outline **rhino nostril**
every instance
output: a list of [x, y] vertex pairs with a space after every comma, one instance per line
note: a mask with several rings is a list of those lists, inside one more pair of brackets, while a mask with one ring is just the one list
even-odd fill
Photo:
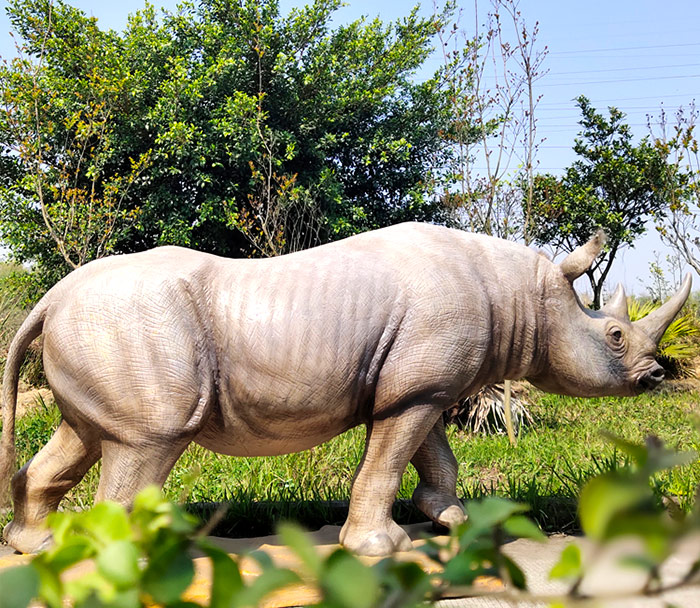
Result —
[[649, 375], [654, 380], [659, 382], [663, 380], [665, 376], [665, 373], [663, 368], [659, 366], [659, 367], [651, 371]]
[[665, 375], [664, 368], [657, 364], [655, 367], [640, 377], [637, 384], [644, 390], [648, 390], [654, 388], [664, 379]]

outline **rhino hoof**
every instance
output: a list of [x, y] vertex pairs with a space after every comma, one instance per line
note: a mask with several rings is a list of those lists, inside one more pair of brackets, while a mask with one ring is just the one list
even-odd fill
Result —
[[466, 520], [466, 516], [462, 508], [456, 505], [452, 505], [441, 511], [435, 522], [449, 529], [456, 527]]
[[392, 520], [391, 525], [387, 531], [357, 530], [350, 529], [341, 531], [341, 542], [344, 547], [357, 555], [383, 557], [399, 551], [409, 551], [413, 549], [412, 543], [406, 532]]
[[15, 522], [11, 520], [5, 527], [3, 531], [3, 536], [9, 545], [19, 552], [27, 554], [38, 553], [46, 549], [51, 546], [53, 542], [52, 535], [44, 528], [27, 528], [20, 526]]

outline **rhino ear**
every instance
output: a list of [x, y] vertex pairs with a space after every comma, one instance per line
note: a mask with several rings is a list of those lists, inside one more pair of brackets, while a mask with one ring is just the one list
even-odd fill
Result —
[[621, 320], [630, 321], [628, 312], [627, 299], [624, 289], [621, 283], [620, 283], [611, 297], [601, 309], [601, 312]]
[[576, 249], [563, 260], [560, 265], [561, 270], [565, 277], [572, 283], [585, 272], [588, 270], [593, 262], [598, 256], [606, 240], [604, 233], [600, 228], [593, 237], [584, 245]]
[[657, 344], [658, 344], [665, 331], [682, 307], [687, 299], [691, 289], [692, 281], [691, 274], [687, 273], [679, 291], [660, 307], [645, 317], [639, 320], [634, 322], [634, 325], [643, 331]]

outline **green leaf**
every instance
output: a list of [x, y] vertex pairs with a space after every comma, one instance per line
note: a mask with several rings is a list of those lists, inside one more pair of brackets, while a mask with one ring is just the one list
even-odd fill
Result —
[[40, 583], [39, 591], [41, 599], [45, 601], [50, 608], [62, 608], [63, 602], [63, 586], [58, 573], [50, 568], [45, 561], [46, 559], [44, 555], [40, 554], [33, 560], [32, 565], [37, 571], [39, 575]]
[[635, 569], [640, 569], [646, 572], [652, 572], [658, 565], [657, 561], [649, 558], [648, 556], [640, 555], [628, 555], [621, 557], [618, 561], [618, 563], [623, 566]]
[[53, 570], [57, 572], [61, 572], [74, 565], [84, 560], [92, 557], [97, 553], [97, 549], [93, 540], [84, 536], [69, 536], [64, 539], [62, 543], [50, 548], [45, 555], [45, 563]]
[[343, 549], [339, 549], [330, 555], [323, 566], [323, 572], [320, 582], [324, 595], [333, 604], [340, 607], [355, 608], [369, 608], [374, 606], [379, 596], [379, 582], [374, 571], [363, 564], [355, 557]]
[[251, 558], [258, 562], [258, 563], [264, 571], [269, 568], [275, 568], [274, 563], [271, 558], [266, 552], [260, 550], [256, 550], [246, 554]]
[[105, 603], [110, 603], [117, 596], [117, 592], [113, 585], [104, 578], [101, 574], [96, 571], [92, 571], [84, 574], [77, 579], [66, 581], [65, 586], [65, 594], [80, 606], [101, 606]]
[[157, 486], [151, 485], [140, 491], [134, 500], [133, 509], [134, 512], [141, 511], [154, 512], [165, 502], [161, 491]]
[[632, 442], [619, 437], [607, 431], [602, 431], [601, 434], [605, 439], [616, 446], [622, 452], [629, 455], [635, 463], [643, 467], [647, 462], [648, 454], [646, 446]]
[[549, 574], [549, 579], [565, 579], [570, 580], [579, 578], [582, 573], [582, 560], [579, 546], [574, 544], [569, 544], [562, 552], [559, 560], [552, 568]]
[[655, 514], [651, 513], [621, 513], [612, 519], [608, 531], [608, 539], [625, 536], [636, 537], [643, 541], [648, 554], [659, 563], [668, 557], [674, 532], [669, 526], [669, 522], [664, 513]]
[[47, 522], [52, 533], [54, 541], [58, 546], [62, 545], [66, 542], [68, 533], [70, 533], [76, 514], [71, 512], [53, 512], [48, 515]]
[[262, 602], [263, 598], [273, 591], [279, 590], [292, 584], [300, 582], [299, 576], [291, 570], [272, 567], [263, 571], [254, 581], [250, 586], [243, 588], [241, 592], [234, 598], [234, 606], [242, 608], [246, 607], [257, 608]]
[[526, 578], [524, 573], [520, 567], [511, 559], [507, 556], [501, 555], [502, 560], [511, 583], [515, 587], [520, 590], [526, 589]]
[[111, 599], [109, 603], [109, 608], [141, 608], [142, 606], [139, 595], [139, 590], [135, 587], [130, 589], [125, 589], [116, 593]]
[[321, 571], [322, 561], [310, 539], [297, 525], [286, 523], [279, 526], [278, 532], [284, 544], [294, 551], [308, 570], [310, 574], [317, 577]]
[[209, 543], [199, 542], [198, 547], [212, 560], [212, 583], [210, 595], [210, 608], [230, 608], [233, 599], [243, 588], [243, 583], [237, 563], [232, 559], [230, 555], [221, 549]]
[[586, 535], [596, 540], [604, 540], [609, 536], [608, 527], [612, 519], [618, 514], [625, 511], [647, 499], [650, 495], [650, 489], [644, 481], [622, 477], [614, 473], [607, 473], [591, 480], [586, 484], [581, 492], [579, 502], [579, 510], [582, 527]]
[[36, 570], [30, 564], [0, 571], [0, 608], [26, 608], [29, 604], [31, 600], [37, 597], [39, 588], [39, 576]]
[[389, 560], [392, 563], [389, 571], [404, 590], [427, 590], [430, 585], [430, 578], [418, 564], [414, 562], [396, 562]]
[[468, 515], [468, 520], [472, 526], [480, 528], [491, 528], [496, 525], [504, 523], [508, 518], [517, 513], [525, 512], [529, 510], [529, 506], [521, 503], [517, 503], [505, 498], [497, 497], [488, 497], [478, 501], [468, 501], [465, 505], [466, 511]]
[[471, 551], [465, 551], [459, 553], [447, 562], [441, 576], [442, 579], [449, 583], [456, 585], [471, 585], [478, 576], [488, 574], [496, 574], [496, 571], [492, 564], [489, 566], [485, 566], [482, 560], [477, 558]]
[[131, 538], [132, 534], [128, 517], [125, 508], [120, 504], [110, 501], [106, 501], [98, 504], [88, 511], [79, 514], [78, 519], [81, 527], [87, 531], [98, 540], [101, 544], [106, 545], [114, 541], [127, 540]]
[[537, 524], [527, 517], [523, 515], [516, 515], [509, 518], [504, 522], [503, 527], [506, 533], [512, 536], [520, 538], [526, 538], [542, 542], [546, 541], [546, 537]]
[[142, 577], [142, 584], [145, 591], [151, 595], [156, 602], [166, 604], [179, 600], [181, 595], [190, 585], [194, 577], [194, 567], [192, 559], [187, 553], [187, 542], [177, 542], [171, 544], [157, 554], [152, 556], [151, 560]]
[[138, 561], [139, 559], [139, 552], [135, 545], [129, 541], [115, 541], [103, 549], [99, 554], [96, 560], [96, 565], [99, 572], [119, 589], [123, 589], [130, 586], [136, 585], [140, 578], [141, 572]]

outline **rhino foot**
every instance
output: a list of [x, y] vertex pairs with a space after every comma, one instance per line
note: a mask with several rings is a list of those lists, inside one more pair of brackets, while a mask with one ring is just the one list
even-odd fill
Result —
[[462, 523], [467, 519], [461, 503], [456, 496], [446, 494], [427, 484], [420, 482], [413, 494], [412, 498], [415, 505], [426, 515], [437, 524], [448, 528], [452, 528]]
[[340, 537], [341, 544], [347, 549], [358, 555], [383, 557], [399, 551], [410, 551], [413, 547], [412, 543], [406, 532], [395, 522], [390, 521], [388, 525], [382, 529], [371, 529], [366, 527], [350, 526], [346, 523], [341, 530]]
[[53, 541], [52, 534], [43, 527], [26, 527], [19, 524], [15, 521], [11, 521], [5, 527], [3, 531], [3, 536], [9, 545], [19, 552], [27, 554], [37, 553], [46, 549], [52, 545]]

